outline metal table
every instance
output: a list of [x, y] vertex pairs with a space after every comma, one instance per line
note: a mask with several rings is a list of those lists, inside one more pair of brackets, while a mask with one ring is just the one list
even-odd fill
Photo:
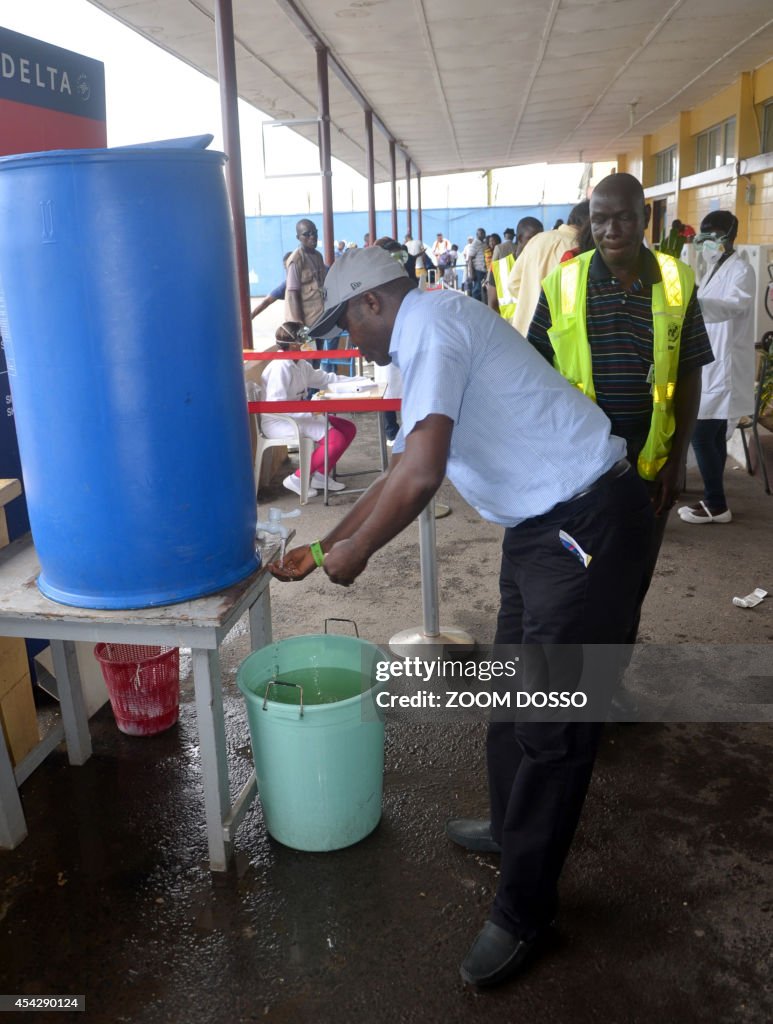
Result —
[[103, 611], [70, 607], [53, 602], [42, 596], [35, 582], [40, 569], [29, 534], [0, 550], [0, 635], [50, 639], [59, 693], [62, 719], [14, 769], [0, 729], [0, 847], [14, 849], [28, 834], [17, 788], [64, 738], [71, 765], [84, 765], [92, 751], [88, 720], [81, 690], [74, 641], [165, 645], [191, 648], [210, 866], [213, 871], [227, 870], [235, 832], [257, 792], [254, 773], [235, 798], [231, 799], [223, 709], [219, 650], [221, 643], [243, 614], [248, 612], [252, 650], [264, 646], [272, 641], [269, 584], [271, 577], [265, 567], [280, 548], [274, 539], [262, 547], [262, 568], [243, 581], [213, 595], [177, 604], [137, 610]]

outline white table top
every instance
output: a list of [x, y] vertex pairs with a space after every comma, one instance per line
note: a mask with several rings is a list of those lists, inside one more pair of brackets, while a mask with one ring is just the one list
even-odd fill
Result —
[[19, 636], [32, 638], [164, 644], [214, 650], [243, 613], [267, 586], [271, 578], [265, 567], [279, 549], [279, 542], [275, 538], [261, 547], [262, 567], [243, 580], [211, 595], [171, 605], [129, 610], [98, 610], [74, 607], [51, 601], [39, 591], [36, 580], [41, 568], [29, 534], [0, 550], [0, 635]]

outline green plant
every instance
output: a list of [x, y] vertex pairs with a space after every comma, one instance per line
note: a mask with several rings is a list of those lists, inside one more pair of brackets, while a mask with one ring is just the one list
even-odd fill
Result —
[[677, 227], [672, 227], [668, 235], [664, 232], [658, 247], [660, 252], [678, 258], [686, 241], [686, 238]]

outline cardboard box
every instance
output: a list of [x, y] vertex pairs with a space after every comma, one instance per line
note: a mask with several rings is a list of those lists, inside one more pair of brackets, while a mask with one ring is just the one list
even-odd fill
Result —
[[17, 764], [40, 742], [36, 710], [32, 693], [31, 679], [25, 667], [25, 675], [0, 697], [0, 722], [13, 766]]
[[28, 666], [25, 642], [23, 638], [9, 637], [0, 637], [0, 697], [4, 696], [26, 674], [28, 679]]

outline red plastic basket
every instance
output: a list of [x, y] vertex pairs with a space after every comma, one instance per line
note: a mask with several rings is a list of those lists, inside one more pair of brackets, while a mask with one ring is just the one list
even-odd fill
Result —
[[152, 735], [173, 726], [179, 717], [179, 649], [169, 647], [100, 643], [94, 648], [94, 655], [100, 663], [118, 729], [129, 735]]

